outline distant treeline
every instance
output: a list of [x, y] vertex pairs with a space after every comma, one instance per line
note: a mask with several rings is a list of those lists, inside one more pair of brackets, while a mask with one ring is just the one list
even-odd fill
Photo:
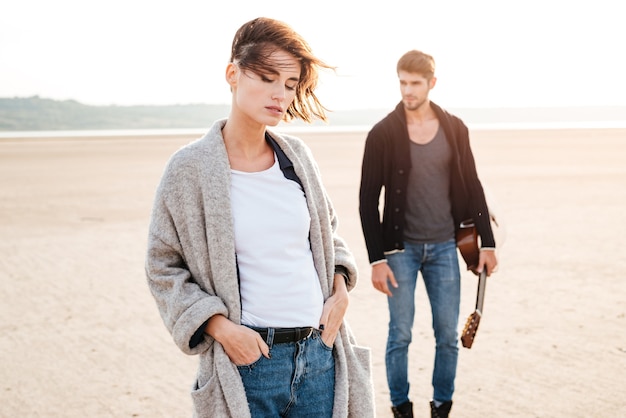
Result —
[[86, 105], [73, 100], [56, 101], [35, 96], [27, 98], [0, 98], [0, 130], [9, 131], [70, 130], [131, 129], [202, 128], [209, 126], [214, 119], [228, 116], [229, 107], [225, 105], [191, 104], [181, 105], [153, 106], [96, 106]]
[[[216, 119], [228, 117], [230, 105], [212, 104], [201, 104], [121, 106], [114, 105], [104, 106], [85, 105], [74, 100], [60, 101], [33, 96], [26, 98], [0, 98], [0, 131], [104, 130], [109, 129], [185, 129], [208, 128]], [[364, 110], [329, 112], [329, 122], [316, 121], [315, 126], [330, 123], [337, 125], [371, 125], [387, 113], [386, 110]], [[300, 121], [292, 121], [296, 125], [305, 125]]]
[[[215, 119], [227, 117], [231, 106], [220, 104], [202, 104], [119, 106], [115, 105], [105, 106], [86, 105], [73, 100], [60, 101], [33, 96], [26, 98], [0, 98], [0, 131], [24, 131], [150, 129], [204, 129], [209, 127]], [[626, 121], [626, 107], [613, 107], [518, 108], [479, 108], [447, 109], [459, 116], [468, 124], [562, 122], [607, 121]], [[328, 122], [315, 121], [315, 125], [334, 125], [371, 126], [392, 110], [393, 109], [364, 109], [332, 111], [328, 113]], [[305, 125], [300, 121], [292, 121], [296, 125]]]

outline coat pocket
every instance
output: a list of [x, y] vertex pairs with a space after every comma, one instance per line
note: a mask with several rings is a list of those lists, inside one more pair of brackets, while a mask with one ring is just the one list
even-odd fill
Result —
[[353, 345], [351, 348], [354, 354], [355, 364], [349, 371], [352, 382], [359, 382], [359, 384], [351, 384], [349, 388], [349, 395], [350, 401], [348, 415], [349, 418], [375, 418], [374, 395], [372, 375], [371, 352], [371, 348]]
[[203, 384], [197, 379], [191, 392], [191, 396], [193, 403], [193, 418], [207, 418], [220, 416], [225, 417], [230, 416], [226, 408], [226, 402], [224, 398], [218, 382], [218, 379], [213, 376]]

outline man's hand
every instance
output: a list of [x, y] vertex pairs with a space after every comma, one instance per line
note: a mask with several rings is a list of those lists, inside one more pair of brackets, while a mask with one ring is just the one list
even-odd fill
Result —
[[496, 255], [494, 249], [481, 249], [479, 253], [479, 259], [478, 266], [476, 270], [480, 274], [485, 267], [486, 269], [487, 276], [489, 276], [494, 272], [495, 272], [498, 264]]
[[375, 289], [391, 297], [393, 296], [390, 290], [388, 285], [391, 284], [394, 288], [398, 287], [395, 277], [391, 269], [386, 262], [382, 262], [372, 266], [372, 283]]

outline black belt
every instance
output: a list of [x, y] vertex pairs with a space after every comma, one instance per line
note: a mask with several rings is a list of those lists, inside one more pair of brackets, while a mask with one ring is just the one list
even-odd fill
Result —
[[[296, 342], [310, 337], [313, 332], [314, 328], [310, 327], [303, 327], [299, 328], [274, 328], [274, 334], [273, 343], [283, 343]], [[256, 331], [261, 335], [263, 339], [267, 341], [267, 337], [269, 333], [269, 328], [260, 328], [252, 327]]]

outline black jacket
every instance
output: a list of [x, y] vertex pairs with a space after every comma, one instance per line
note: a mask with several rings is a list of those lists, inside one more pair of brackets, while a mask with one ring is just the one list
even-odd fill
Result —
[[[403, 231], [405, 219], [406, 193], [409, 172], [411, 168], [410, 145], [404, 108], [401, 101], [395, 109], [373, 127], [367, 136], [363, 158], [359, 202], [361, 222], [370, 263], [385, 259], [385, 253], [403, 249]], [[483, 188], [478, 177], [472, 152], [470, 146], [468, 129], [460, 119], [431, 102], [431, 106], [440, 122], [452, 151], [450, 191], [453, 218], [457, 229], [463, 220], [473, 218], [481, 239], [481, 246], [495, 248], [495, 244]], [[380, 194], [383, 186], [385, 190], [383, 218], [381, 223], [378, 206]]]

